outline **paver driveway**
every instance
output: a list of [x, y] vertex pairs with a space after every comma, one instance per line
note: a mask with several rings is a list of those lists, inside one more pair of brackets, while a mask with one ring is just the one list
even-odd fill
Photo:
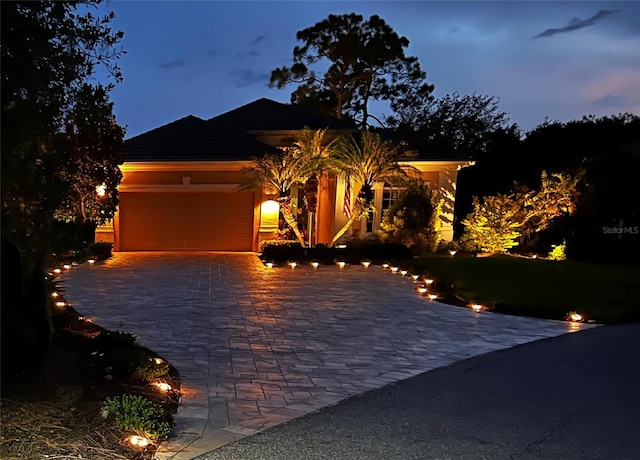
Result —
[[228, 443], [366, 391], [487, 352], [569, 332], [566, 323], [477, 312], [441, 304], [414, 295], [412, 279], [376, 267], [348, 266], [343, 269], [333, 266], [266, 269], [253, 253], [118, 253], [104, 264], [78, 267], [61, 277], [67, 298], [80, 313], [109, 329], [133, 332], [141, 344], [154, 350], [175, 365], [181, 374], [183, 389], [189, 389], [176, 418], [175, 439], [157, 454], [158, 458], [189, 459]]

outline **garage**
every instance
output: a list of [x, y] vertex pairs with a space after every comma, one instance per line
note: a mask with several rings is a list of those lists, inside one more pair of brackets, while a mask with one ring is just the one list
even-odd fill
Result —
[[232, 251], [251, 251], [253, 244], [254, 198], [255, 192], [217, 192], [199, 193], [181, 192], [177, 193], [125, 192], [120, 194], [119, 219], [119, 246], [121, 251], [223, 250]]

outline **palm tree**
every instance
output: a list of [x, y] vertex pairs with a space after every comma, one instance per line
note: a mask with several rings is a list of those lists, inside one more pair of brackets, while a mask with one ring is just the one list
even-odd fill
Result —
[[262, 157], [256, 157], [252, 159], [253, 166], [244, 168], [238, 190], [261, 190], [265, 187], [277, 190], [280, 210], [286, 222], [293, 231], [301, 245], [305, 245], [303, 237], [299, 230], [297, 222], [292, 210], [291, 188], [295, 185], [304, 184], [309, 177], [315, 173], [315, 162], [310, 160], [306, 153], [297, 147], [279, 148], [277, 152], [267, 153]]
[[309, 169], [311, 172], [304, 185], [305, 195], [308, 209], [311, 215], [311, 221], [308, 228], [313, 230], [317, 233], [314, 223], [317, 207], [318, 183], [318, 176], [325, 173], [326, 166], [328, 159], [332, 154], [336, 143], [336, 138], [327, 141], [325, 138], [327, 129], [314, 130], [306, 127], [298, 133], [293, 144], [310, 162]]
[[350, 218], [331, 240], [331, 246], [351, 227], [354, 222], [363, 218], [373, 209], [374, 202], [373, 187], [377, 182], [394, 182], [408, 179], [408, 171], [415, 171], [415, 168], [400, 165], [400, 162], [409, 160], [415, 156], [415, 152], [408, 150], [405, 145], [383, 140], [379, 135], [368, 131], [363, 131], [358, 142], [353, 136], [342, 139], [337, 143], [333, 157], [328, 160], [329, 168], [334, 172], [355, 183], [361, 185], [353, 205]]

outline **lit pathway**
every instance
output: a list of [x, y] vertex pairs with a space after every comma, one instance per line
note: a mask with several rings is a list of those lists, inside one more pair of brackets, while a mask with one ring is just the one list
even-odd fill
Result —
[[78, 311], [108, 329], [128, 331], [136, 335], [139, 343], [157, 352], [175, 365], [181, 374], [183, 389], [189, 390], [178, 413], [172, 441], [156, 455], [161, 459], [190, 459], [221, 446], [375, 388], [484, 353], [570, 332], [566, 323], [470, 311], [433, 302], [414, 294], [412, 279], [384, 271], [379, 267], [348, 266], [342, 270], [333, 266], [266, 269], [254, 254], [222, 253], [118, 253], [111, 259], [95, 266], [83, 265], [62, 276], [66, 298]]

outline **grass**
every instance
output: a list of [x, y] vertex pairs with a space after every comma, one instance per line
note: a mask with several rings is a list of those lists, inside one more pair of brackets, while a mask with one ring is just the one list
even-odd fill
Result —
[[507, 256], [479, 258], [468, 256], [433, 256], [413, 259], [410, 263], [414, 273], [428, 273], [446, 283], [454, 284], [454, 292], [466, 300], [491, 304], [497, 312], [562, 320], [569, 311], [578, 311], [588, 319], [603, 323], [616, 323], [640, 321], [640, 303], [636, 300], [640, 292], [640, 266], [598, 264], [569, 261], [534, 260]]

